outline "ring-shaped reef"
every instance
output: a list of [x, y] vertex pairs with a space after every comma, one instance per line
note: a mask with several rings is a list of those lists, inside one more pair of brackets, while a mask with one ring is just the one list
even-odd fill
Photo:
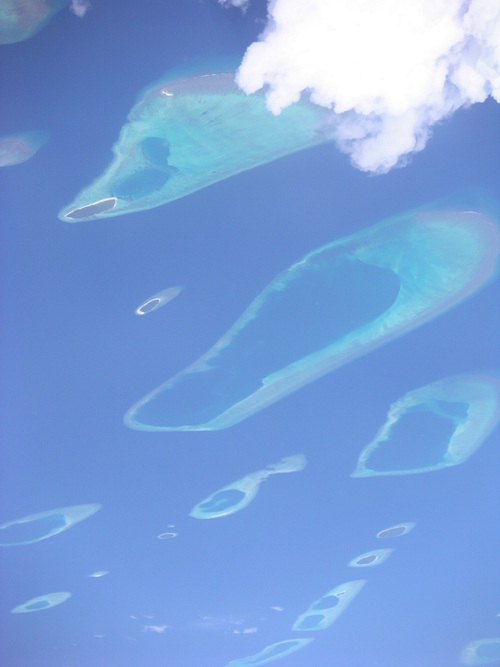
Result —
[[367, 580], [355, 580], [343, 583], [331, 590], [318, 600], [311, 604], [308, 610], [299, 616], [292, 627], [292, 631], [315, 631], [322, 630], [330, 626], [344, 612], [347, 607], [364, 586]]
[[227, 664], [226, 667], [253, 667], [277, 660], [297, 651], [313, 641], [312, 639], [291, 639], [274, 643], [264, 648], [258, 653], [248, 657], [234, 660]]
[[135, 314], [141, 316], [149, 313], [165, 305], [176, 297], [177, 297], [184, 287], [180, 286], [166, 288], [150, 297], [135, 310]]
[[303, 470], [307, 463], [306, 458], [302, 455], [287, 456], [275, 464], [271, 464], [261, 470], [251, 473], [213, 493], [194, 507], [190, 513], [191, 517], [199, 519], [211, 519], [226, 516], [234, 513], [244, 508], [254, 499], [258, 492], [261, 483], [272, 475], [280, 473], [289, 473]]
[[68, 529], [77, 523], [91, 516], [102, 507], [98, 504], [84, 504], [59, 508], [42, 512], [4, 523], [0, 525], [0, 546], [10, 546], [30, 544], [43, 540], [58, 534]]
[[31, 599], [24, 603], [17, 606], [11, 610], [11, 613], [20, 614], [44, 610], [58, 605], [66, 601], [71, 597], [71, 593], [67, 592], [56, 592], [39, 596]]
[[0, 167], [16, 165], [28, 160], [48, 141], [49, 137], [48, 133], [44, 131], [33, 131], [0, 137]]
[[398, 537], [405, 535], [411, 531], [416, 525], [414, 522], [404, 522], [389, 527], [378, 532], [376, 536], [377, 538], [384, 539]]
[[465, 665], [479, 665], [496, 663], [500, 663], [500, 637], [490, 638], [473, 641], [464, 648], [461, 655], [461, 662]]
[[51, 19], [55, 14], [69, 4], [71, 0], [2, 0], [0, 8], [0, 44], [8, 44], [26, 40], [32, 37], [44, 27]]
[[110, 217], [152, 208], [185, 196], [226, 178], [328, 140], [328, 110], [303, 100], [284, 110], [278, 117], [268, 111], [263, 93], [247, 95], [234, 84], [235, 72], [202, 75], [178, 80], [164, 79], [144, 91], [130, 113], [113, 148], [114, 158], [106, 171], [58, 214], [62, 221], [73, 222]]
[[475, 452], [497, 424], [500, 417], [500, 381], [496, 376], [476, 375], [460, 375], [446, 378], [407, 393], [390, 407], [386, 420], [374, 438], [361, 452], [353, 477], [367, 477], [381, 475], [398, 475], [433, 471], [463, 463]]
[[389, 557], [394, 550], [390, 548], [382, 549], [372, 550], [358, 556], [351, 560], [348, 564], [349, 567], [370, 567], [379, 565], [385, 561]]
[[427, 210], [410, 212], [382, 222], [353, 235], [326, 245], [310, 253], [281, 274], [265, 288], [230, 329], [206, 354], [134, 405], [125, 415], [126, 426], [147, 431], [189, 431], [222, 429], [237, 423], [321, 376], [365, 354], [441, 314], [472, 294], [495, 273], [500, 247], [499, 228], [483, 215], [473, 212]]

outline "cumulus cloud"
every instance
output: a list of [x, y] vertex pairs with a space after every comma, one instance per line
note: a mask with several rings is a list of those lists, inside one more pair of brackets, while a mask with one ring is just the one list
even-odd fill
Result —
[[72, 0], [71, 2], [70, 9], [75, 15], [81, 18], [84, 17], [87, 12], [91, 6], [90, 2], [87, 0]]
[[500, 103], [500, 2], [496, 0], [359, 0], [269, 0], [267, 26], [260, 39], [248, 47], [237, 74], [237, 84], [249, 94], [264, 88], [268, 107], [275, 115], [307, 94], [315, 104], [331, 109], [330, 130], [339, 148], [349, 154], [354, 165], [365, 171], [383, 173], [404, 163], [410, 155], [423, 149], [434, 125], [461, 107], [484, 101], [489, 95]]

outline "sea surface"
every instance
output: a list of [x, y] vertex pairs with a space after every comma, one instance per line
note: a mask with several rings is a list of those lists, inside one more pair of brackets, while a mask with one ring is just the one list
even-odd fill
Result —
[[[500, 448], [498, 422], [500, 415], [500, 107], [492, 92], [481, 101], [457, 103], [429, 127], [424, 143], [375, 169], [363, 163], [357, 140], [342, 141], [347, 115], [310, 97], [312, 83], [278, 114], [262, 88], [248, 95], [234, 78], [249, 45], [264, 41], [273, 24], [266, 1], [152, 0], [45, 2], [0, 2], [0, 307], [1, 466], [0, 517], [0, 664], [4, 667], [251, 667], [272, 662], [287, 667], [446, 667], [500, 663]], [[276, 9], [291, 11], [297, 54], [312, 24], [294, 14], [295, 0], [277, 0]], [[382, 119], [359, 104], [349, 117], [349, 128]], [[348, 57], [322, 63], [326, 74], [349, 72]], [[269, 79], [282, 84], [307, 75], [309, 65]], [[381, 146], [393, 156], [396, 134]], [[344, 32], [354, 41], [360, 37], [347, 21]], [[274, 51], [266, 71], [282, 62]]]

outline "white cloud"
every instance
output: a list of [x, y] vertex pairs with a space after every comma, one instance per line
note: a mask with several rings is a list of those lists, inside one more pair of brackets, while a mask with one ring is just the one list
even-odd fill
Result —
[[226, 7], [231, 6], [242, 8], [243, 10], [247, 8], [248, 5], [250, 0], [218, 0], [219, 4]]
[[245, 628], [242, 630], [235, 629], [233, 630], [233, 634], [249, 634], [254, 633], [258, 631], [258, 628], [256, 627], [248, 627], [250, 628]]
[[225, 616], [203, 616], [193, 624], [196, 628], [205, 630], [216, 631], [231, 632], [234, 634], [244, 634], [257, 631], [245, 626], [251, 622], [251, 619], [247, 618], [248, 614], [242, 615], [229, 614]]
[[462, 106], [484, 101], [489, 95], [500, 103], [500, 2], [496, 0], [334, 0], [269, 0], [267, 27], [261, 37], [247, 49], [237, 75], [237, 83], [247, 94], [265, 88], [268, 108], [275, 114], [296, 101], [305, 93], [317, 104], [331, 109], [331, 131], [340, 149], [349, 154], [353, 163], [362, 170], [381, 173], [401, 164], [413, 153], [423, 149], [433, 126]]
[[171, 626], [170, 626], [166, 624], [164, 625], [148, 625], [144, 626], [143, 631], [144, 632], [154, 632], [159, 634], [163, 634], [167, 629], [171, 629]]
[[90, 1], [86, 0], [71, 0], [70, 10], [78, 17], [83, 18], [87, 12], [91, 7]]

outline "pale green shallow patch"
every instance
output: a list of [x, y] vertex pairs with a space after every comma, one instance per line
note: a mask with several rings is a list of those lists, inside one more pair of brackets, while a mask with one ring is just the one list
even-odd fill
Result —
[[472, 294], [495, 274], [500, 247], [500, 234], [497, 226], [484, 216], [474, 212], [446, 211], [413, 211], [380, 223], [349, 237], [331, 243], [311, 252], [272, 281], [229, 330], [206, 354], [134, 405], [125, 416], [125, 423], [132, 428], [153, 431], [215, 430], [231, 426], [321, 376], [434, 318]]
[[116, 143], [113, 147], [114, 158], [107, 170], [90, 185], [79, 193], [72, 203], [62, 209], [59, 215], [61, 220], [71, 222], [110, 217], [156, 207], [184, 196], [241, 172], [328, 140], [324, 122], [328, 114], [327, 110], [306, 102], [297, 103], [275, 117], [267, 110], [263, 94], [247, 96], [234, 84], [234, 72], [207, 75], [160, 83], [146, 92], [132, 109]]

